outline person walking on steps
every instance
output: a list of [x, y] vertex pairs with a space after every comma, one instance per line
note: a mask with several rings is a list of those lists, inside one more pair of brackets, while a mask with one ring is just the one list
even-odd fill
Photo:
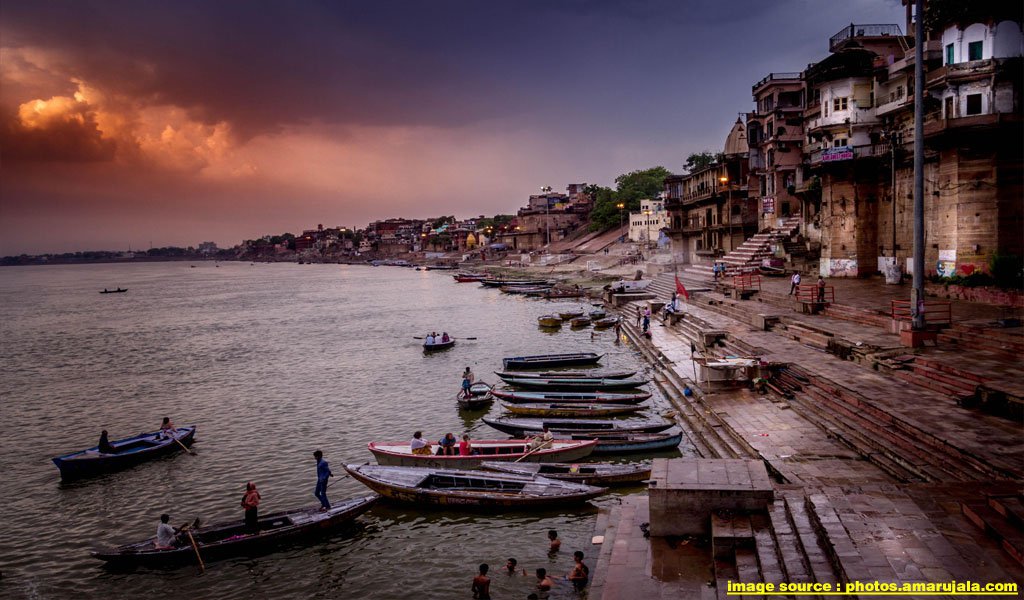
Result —
[[791, 279], [791, 288], [788, 295], [793, 295], [797, 291], [799, 286], [801, 282], [801, 277], [799, 272], [794, 272]]

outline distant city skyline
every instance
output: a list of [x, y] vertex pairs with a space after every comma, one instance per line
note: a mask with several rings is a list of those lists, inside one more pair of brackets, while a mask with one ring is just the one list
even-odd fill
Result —
[[264, 235], [324, 225], [358, 227], [388, 217], [471, 216], [514, 212], [545, 184], [559, 191], [572, 182], [612, 185], [617, 174], [660, 164], [678, 173], [688, 153], [719, 149], [737, 116], [751, 109], [751, 85], [772, 71], [798, 71], [827, 55], [829, 36], [852, 22], [904, 24], [904, 9], [897, 0], [860, 0], [842, 4], [795, 0], [776, 2], [571, 2], [480, 3], [447, 1], [428, 3], [51, 2], [3, 3], [0, 15], [0, 255], [192, 245], [211, 240], [224, 247]]

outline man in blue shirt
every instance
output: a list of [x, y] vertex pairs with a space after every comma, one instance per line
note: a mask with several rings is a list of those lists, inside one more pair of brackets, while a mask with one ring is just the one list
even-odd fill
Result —
[[324, 460], [322, 451], [318, 449], [313, 454], [317, 464], [317, 481], [314, 494], [321, 502], [321, 510], [328, 511], [331, 507], [327, 497], [326, 490], [328, 486], [328, 479], [333, 475], [326, 460]]

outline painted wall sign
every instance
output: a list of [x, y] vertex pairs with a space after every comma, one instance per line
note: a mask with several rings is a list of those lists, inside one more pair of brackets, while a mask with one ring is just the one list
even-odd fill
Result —
[[854, 159], [854, 153], [852, 148], [848, 146], [842, 146], [840, 147], [830, 148], [822, 151], [821, 158], [822, 162], [831, 162]]
[[767, 196], [762, 198], [762, 214], [775, 214], [775, 197], [771, 196]]

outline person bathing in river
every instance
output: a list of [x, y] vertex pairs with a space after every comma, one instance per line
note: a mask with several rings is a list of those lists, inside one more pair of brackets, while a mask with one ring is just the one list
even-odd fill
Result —
[[547, 536], [549, 540], [549, 553], [554, 553], [559, 551], [561, 544], [561, 540], [558, 539], [558, 535], [556, 530], [549, 530]]
[[471, 590], [473, 594], [473, 598], [479, 600], [490, 600], [491, 597], [489, 593], [490, 578], [486, 575], [490, 567], [485, 563], [479, 565], [479, 574], [473, 580]]
[[110, 443], [108, 438], [108, 434], [107, 430], [102, 430], [98, 445], [98, 452], [106, 454], [114, 454], [118, 452]]
[[580, 592], [586, 587], [589, 579], [589, 569], [583, 561], [584, 555], [583, 551], [575, 551], [573, 556], [574, 558], [574, 566], [567, 576], [567, 579], [573, 584], [575, 591]]
[[422, 431], [415, 431], [410, 444], [411, 453], [415, 455], [431, 455], [431, 448], [429, 443], [422, 439]]

